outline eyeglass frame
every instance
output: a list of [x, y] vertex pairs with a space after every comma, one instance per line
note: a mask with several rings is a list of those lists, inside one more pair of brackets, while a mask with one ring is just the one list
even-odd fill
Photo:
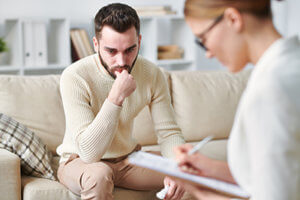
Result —
[[202, 40], [201, 38], [215, 27], [223, 18], [224, 14], [223, 14], [219, 16], [218, 16], [210, 26], [201, 33], [197, 35], [197, 38], [195, 40], [196, 44], [198, 45], [206, 51], [208, 50], [206, 46], [204, 44], [203, 38]]

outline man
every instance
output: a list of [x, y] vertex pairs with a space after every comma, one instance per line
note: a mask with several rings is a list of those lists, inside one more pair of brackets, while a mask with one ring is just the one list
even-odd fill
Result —
[[95, 18], [95, 37], [93, 38], [94, 48], [97, 54], [85, 58], [73, 64], [64, 71], [61, 77], [61, 92], [66, 119], [66, 133], [62, 144], [58, 147], [57, 152], [61, 157], [58, 175], [60, 182], [83, 199], [113, 199], [112, 193], [114, 185], [130, 189], [143, 190], [159, 189], [166, 185], [171, 186], [165, 199], [180, 199], [185, 192], [170, 179], [149, 170], [128, 164], [127, 159], [128, 154], [141, 148], [132, 137], [133, 120], [147, 104], [150, 108], [162, 154], [167, 157], [173, 157], [173, 147], [184, 143], [183, 137], [175, 121], [166, 82], [162, 73], [156, 66], [138, 55], [141, 42], [139, 19], [135, 10], [125, 4], [111, 4], [100, 9]]

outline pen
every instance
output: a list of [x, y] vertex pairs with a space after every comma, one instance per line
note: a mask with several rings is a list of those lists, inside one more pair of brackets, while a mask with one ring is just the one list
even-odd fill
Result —
[[214, 138], [212, 136], [208, 136], [206, 137], [202, 140], [196, 145], [188, 152], [188, 155], [191, 155], [198, 151], [202, 147], [208, 142], [212, 139]]

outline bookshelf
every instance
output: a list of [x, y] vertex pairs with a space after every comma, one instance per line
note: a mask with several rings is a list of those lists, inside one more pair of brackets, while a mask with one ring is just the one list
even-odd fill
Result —
[[[7, 44], [9, 50], [7, 53], [7, 62], [0, 65], [0, 74], [9, 74], [30, 75], [32, 72], [37, 71], [41, 74], [48, 74], [48, 72], [44, 73], [42, 71], [49, 71], [62, 70], [71, 63], [70, 56], [69, 21], [65, 19], [57, 19], [39, 20], [39, 23], [45, 24], [46, 30], [46, 41], [45, 45], [47, 57], [46, 64], [40, 65], [25, 65], [25, 42], [26, 38], [24, 37], [25, 27], [25, 23], [29, 21], [35, 21], [35, 19], [7, 19], [5, 22], [5, 40]], [[39, 38], [36, 40], [39, 41]]]
[[[142, 43], [141, 45], [140, 54], [160, 67], [170, 70], [196, 70], [196, 46], [194, 43], [194, 37], [190, 30], [186, 24], [183, 16], [173, 15], [164, 15], [160, 16], [140, 16], [141, 24]], [[71, 29], [78, 28], [73, 24], [70, 26], [69, 20], [62, 18], [59, 19], [51, 18], [43, 20], [46, 25], [47, 33], [47, 64], [38, 66], [29, 66], [24, 64], [24, 21], [29, 19], [21, 19], [9, 19], [5, 20], [4, 29], [5, 27], [5, 40], [9, 49], [8, 55], [8, 62], [4, 64], [0, 64], [0, 74], [38, 75], [47, 74], [60, 74], [65, 68], [71, 64], [71, 52], [70, 33]], [[173, 59], [159, 60], [158, 57], [157, 49], [159, 45], [171, 45], [173, 44], [177, 45], [184, 50], [183, 57], [180, 59]], [[87, 29], [91, 45], [92, 45], [93, 28], [93, 24], [91, 19], [84, 24]]]
[[[197, 48], [194, 41], [194, 37], [191, 31], [185, 22], [184, 17], [176, 15], [166, 15], [164, 16], [158, 16], [148, 17], [150, 16], [141, 17], [141, 25], [142, 43], [141, 47], [140, 54], [154, 63], [159, 66], [168, 70], [196, 70], [196, 50]], [[184, 53], [182, 59], [168, 59], [158, 60], [158, 55], [157, 48], [161, 45], [176, 45], [182, 49]]]

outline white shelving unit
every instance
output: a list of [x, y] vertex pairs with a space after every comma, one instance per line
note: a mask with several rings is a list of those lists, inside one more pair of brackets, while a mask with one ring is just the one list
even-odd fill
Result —
[[[168, 70], [196, 70], [196, 47], [194, 41], [194, 36], [184, 21], [184, 17], [175, 15], [166, 15], [168, 16], [141, 17], [141, 28], [142, 42], [140, 54], [160, 67], [162, 67]], [[5, 21], [5, 40], [9, 48], [8, 61], [5, 65], [0, 65], [0, 74], [38, 75], [43, 74], [60, 74], [65, 68], [71, 64], [71, 60], [70, 37], [69, 33], [71, 28], [68, 20], [64, 19], [51, 19], [45, 20], [47, 27], [47, 44], [48, 64], [45, 66], [24, 66], [23, 33], [22, 25], [24, 21], [23, 19], [10, 19]], [[184, 55], [182, 59], [158, 60], [157, 57], [157, 49], [158, 45], [169, 45], [171, 44], [176, 44], [184, 50]], [[93, 23], [86, 22], [92, 31]], [[92, 36], [93, 32], [88, 34]]]
[[0, 74], [16, 74], [23, 75], [38, 74], [59, 73], [67, 66], [71, 64], [70, 57], [70, 48], [69, 29], [70, 29], [68, 20], [64, 19], [50, 19], [44, 21], [47, 27], [47, 50], [48, 64], [44, 66], [24, 66], [24, 50], [23, 27], [24, 21], [29, 19], [9, 19], [5, 21], [5, 40], [7, 44], [9, 50], [7, 54], [7, 63], [0, 65]]
[[[194, 41], [194, 37], [190, 29], [188, 28], [183, 16], [171, 15], [166, 16], [148, 17], [141, 17], [141, 24], [142, 44], [140, 54], [146, 58], [153, 62], [159, 66], [164, 68], [168, 70], [196, 70], [196, 46]], [[157, 49], [158, 45], [170, 45], [173, 44], [177, 45], [184, 50], [184, 54], [182, 59], [177, 59], [157, 60]]]

